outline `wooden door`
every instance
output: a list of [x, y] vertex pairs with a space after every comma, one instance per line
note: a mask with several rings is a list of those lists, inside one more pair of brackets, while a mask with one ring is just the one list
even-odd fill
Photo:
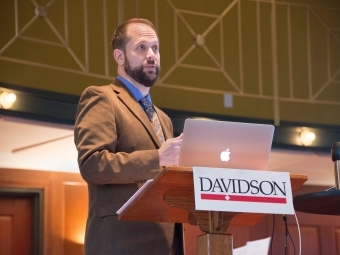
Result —
[[32, 255], [33, 237], [33, 198], [28, 196], [0, 196], [0, 255]]

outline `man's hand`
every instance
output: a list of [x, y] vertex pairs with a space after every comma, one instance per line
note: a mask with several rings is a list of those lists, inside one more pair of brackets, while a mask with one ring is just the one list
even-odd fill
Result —
[[177, 165], [182, 141], [182, 138], [183, 134], [180, 135], [180, 136], [166, 140], [159, 149], [158, 151], [159, 155], [159, 160], [160, 166], [166, 166]]

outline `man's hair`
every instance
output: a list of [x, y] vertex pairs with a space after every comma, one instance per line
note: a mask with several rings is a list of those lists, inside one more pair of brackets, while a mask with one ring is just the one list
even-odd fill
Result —
[[128, 25], [132, 24], [141, 23], [147, 25], [153, 29], [157, 36], [157, 33], [153, 23], [146, 19], [138, 18], [133, 18], [124, 22], [118, 26], [113, 35], [111, 43], [113, 50], [118, 49], [123, 50], [125, 53], [125, 49], [126, 45], [130, 39], [127, 35], [127, 29]]

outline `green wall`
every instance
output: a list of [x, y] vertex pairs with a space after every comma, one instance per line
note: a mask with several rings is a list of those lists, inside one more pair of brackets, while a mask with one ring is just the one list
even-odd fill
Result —
[[[100, 85], [111, 83], [116, 74], [116, 67], [112, 57], [110, 42], [113, 31], [120, 21], [133, 17], [143, 17], [155, 22], [161, 42], [161, 76], [157, 84], [152, 90], [153, 101], [161, 108], [247, 118], [257, 118], [274, 121], [278, 125], [282, 122], [295, 122], [311, 124], [340, 125], [340, 117], [336, 116], [340, 109], [340, 2], [336, 0], [321, 1], [311, 0], [300, 1], [220, 0], [132, 0], [92, 1], [74, 0], [36, 1], [37, 7], [31, 0], [0, 0], [0, 82], [9, 84], [78, 96], [88, 86], [93, 84]], [[223, 102], [224, 94], [231, 94], [233, 98], [233, 108], [225, 108]], [[38, 6], [48, 14], [40, 16], [35, 14]], [[205, 42], [196, 41], [197, 35]]]

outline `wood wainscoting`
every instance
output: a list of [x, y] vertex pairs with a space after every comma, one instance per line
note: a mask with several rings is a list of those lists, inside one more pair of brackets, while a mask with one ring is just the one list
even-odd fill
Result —
[[[43, 195], [41, 204], [42, 208], [42, 230], [41, 240], [42, 255], [83, 255], [83, 241], [88, 208], [88, 202], [87, 185], [78, 173], [71, 173], [10, 169], [0, 169], [0, 196], [2, 190], [24, 190], [28, 193], [40, 191]], [[302, 237], [302, 255], [335, 255], [340, 254], [340, 217], [310, 214], [297, 213]], [[254, 227], [232, 227], [227, 231], [233, 235], [234, 247], [239, 247], [245, 245], [247, 241], [255, 240], [271, 236], [274, 228], [273, 250], [272, 254], [285, 254], [286, 230], [282, 215], [268, 215]], [[196, 227], [185, 224], [186, 255], [196, 255], [196, 236], [202, 233]], [[294, 215], [288, 215], [288, 227], [298, 255], [299, 244], [298, 230]], [[323, 190], [328, 187], [314, 187], [306, 189], [302, 187], [299, 194]], [[289, 240], [287, 255], [293, 255], [293, 245]], [[8, 224], [7, 218], [0, 215], [0, 223]], [[6, 201], [0, 199], [0, 208], [4, 209]], [[0, 239], [2, 234], [9, 240], [9, 233], [0, 233]], [[3, 251], [9, 251], [9, 247], [2, 247]], [[38, 242], [30, 239], [25, 242]], [[28, 200], [22, 205], [27, 207]], [[28, 246], [23, 242], [22, 246]]]
[[[0, 169], [0, 190], [5, 190], [8, 195], [11, 191], [16, 192], [19, 190], [25, 190], [25, 192], [30, 193], [33, 191], [41, 190], [43, 195], [42, 208], [42, 227], [43, 231], [41, 238], [42, 253], [48, 255], [67, 255], [65, 254], [79, 255], [83, 255], [83, 243], [88, 207], [88, 203], [87, 186], [79, 174], [75, 173], [53, 172], [29, 170], [5, 169]], [[34, 240], [30, 239], [31, 244], [39, 243], [39, 240]], [[3, 207], [5, 200], [0, 200], [0, 207]], [[25, 244], [14, 242], [14, 245], [22, 246]], [[9, 251], [11, 248], [7, 246], [6, 251]], [[33, 239], [39, 237], [33, 235]]]

